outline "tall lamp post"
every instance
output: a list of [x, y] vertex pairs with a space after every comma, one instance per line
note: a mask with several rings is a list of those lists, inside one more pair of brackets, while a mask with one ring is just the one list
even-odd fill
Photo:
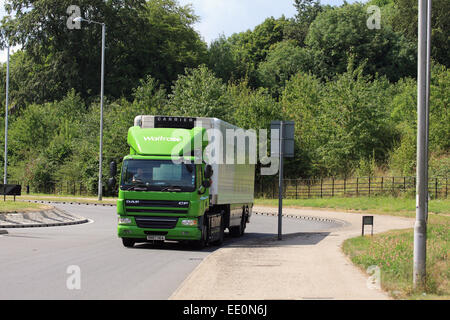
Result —
[[97, 24], [102, 26], [102, 43], [101, 66], [101, 99], [100, 122], [100, 140], [99, 163], [99, 169], [98, 190], [98, 200], [102, 200], [102, 164], [103, 142], [103, 104], [104, 96], [103, 98], [104, 92], [104, 69], [105, 47], [105, 23], [102, 23], [82, 18], [83, 17], [77, 17], [72, 21], [79, 22], [84, 21], [90, 24], [92, 23]]
[[418, 0], [418, 67], [417, 86], [418, 90], [417, 97], [417, 113], [418, 117], [417, 126], [417, 155], [416, 218], [414, 229], [413, 273], [413, 284], [415, 289], [424, 289], [426, 282], [426, 247], [427, 233], [428, 211], [428, 155], [429, 101], [430, 75], [430, 52], [431, 30], [431, 0]]
[[5, 140], [4, 161], [4, 183], [6, 186], [7, 182], [7, 164], [8, 144], [8, 113], [9, 93], [9, 69], [10, 47], [8, 43], [7, 52], [7, 61], [6, 82], [6, 96], [5, 117]]

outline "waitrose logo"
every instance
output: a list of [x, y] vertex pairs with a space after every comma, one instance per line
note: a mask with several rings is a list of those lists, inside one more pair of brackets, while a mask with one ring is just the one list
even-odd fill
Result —
[[180, 142], [181, 140], [181, 138], [175, 137], [154, 136], [146, 136], [145, 138], [144, 136], [144, 141], [159, 142]]

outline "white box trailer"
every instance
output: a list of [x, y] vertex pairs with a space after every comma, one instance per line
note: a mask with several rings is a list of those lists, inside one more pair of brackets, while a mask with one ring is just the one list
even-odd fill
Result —
[[[212, 184], [210, 189], [211, 205], [253, 203], [254, 197], [255, 168], [256, 158], [255, 153], [250, 149], [250, 145], [256, 147], [256, 135], [252, 136], [251, 135], [243, 136], [245, 130], [217, 118], [193, 117], [177, 117], [146, 115], [140, 115], [135, 118], [134, 125], [143, 128], [155, 128], [164, 126], [164, 123], [170, 122], [172, 127], [176, 127], [176, 123], [180, 123], [180, 128], [186, 128], [201, 127], [205, 128], [208, 135], [208, 145], [207, 149], [211, 151], [212, 157], [203, 159], [211, 165], [214, 173], [212, 177]], [[231, 136], [233, 132], [241, 135], [241, 140], [235, 136]], [[186, 127], [186, 122], [189, 123]]]

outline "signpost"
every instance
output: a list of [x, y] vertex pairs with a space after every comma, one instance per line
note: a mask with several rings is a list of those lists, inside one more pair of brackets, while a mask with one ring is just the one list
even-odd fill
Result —
[[4, 196], [4, 201], [6, 201], [6, 196], [9, 195], [13, 195], [14, 197], [14, 201], [16, 200], [16, 196], [21, 195], [21, 185], [9, 184], [0, 184], [0, 194], [3, 194]]
[[363, 216], [362, 219], [362, 236], [364, 236], [364, 226], [367, 225], [371, 225], [372, 227], [371, 232], [371, 236], [373, 236], [373, 216]]
[[283, 157], [294, 157], [294, 121], [271, 121], [271, 132], [275, 131], [272, 136], [271, 145], [271, 157], [279, 157], [279, 196], [278, 219], [278, 240], [282, 240], [282, 208], [283, 186]]

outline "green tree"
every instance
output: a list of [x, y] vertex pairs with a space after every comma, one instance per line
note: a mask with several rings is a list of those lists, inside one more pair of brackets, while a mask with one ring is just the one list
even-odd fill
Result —
[[240, 127], [248, 129], [266, 129], [270, 128], [270, 122], [277, 119], [281, 111], [278, 103], [274, 100], [266, 89], [259, 88], [253, 91], [245, 80], [240, 83], [229, 85], [227, 89], [227, 94], [234, 111], [232, 118], [232, 123]]
[[10, 14], [14, 11], [15, 17], [7, 16], [1, 21], [5, 32], [0, 40], [6, 44], [6, 37], [14, 44], [21, 44], [26, 53], [26, 61], [31, 59], [32, 65], [26, 69], [32, 75], [27, 78], [36, 82], [35, 89], [31, 83], [23, 89], [40, 98], [39, 103], [61, 99], [69, 89], [74, 88], [86, 100], [98, 96], [100, 89], [99, 75], [101, 60], [101, 28], [97, 25], [90, 25], [83, 23], [80, 30], [75, 29], [71, 30], [67, 27], [68, 14], [66, 9], [71, 5], [79, 5], [83, 17], [106, 24], [105, 94], [112, 97], [130, 97], [139, 80], [149, 74], [168, 87], [186, 67], [195, 67], [206, 59], [206, 46], [192, 26], [197, 20], [190, 7], [182, 7], [174, 0], [135, 0], [131, 1], [119, 0], [109, 1], [89, 0], [40, 0], [36, 1], [20, 0], [9, 0], [5, 6]]
[[315, 20], [317, 16], [322, 10], [323, 9], [320, 3], [320, 0], [294, 0], [294, 7], [296, 8], [297, 12], [296, 19], [300, 21], [305, 23], [310, 24]]
[[[403, 174], [413, 174], [416, 166], [416, 152], [417, 116], [417, 82], [413, 79], [406, 79], [398, 82], [395, 86], [394, 91], [395, 93], [389, 107], [391, 111], [390, 117], [394, 121], [398, 137], [395, 146], [390, 154], [389, 166], [394, 173]], [[433, 159], [433, 167], [441, 167], [440, 171], [445, 173], [445, 167], [448, 162], [448, 152], [450, 148], [450, 127], [448, 124], [450, 121], [450, 111], [448, 107], [450, 100], [448, 93], [450, 90], [450, 70], [441, 65], [433, 65], [431, 72], [429, 127], [429, 144], [430, 158]]]
[[295, 40], [299, 46], [305, 46], [304, 42], [308, 32], [311, 24], [316, 18], [318, 14], [327, 8], [321, 5], [319, 0], [294, 0], [294, 7], [296, 8], [297, 12], [295, 19], [290, 20], [290, 23], [286, 26], [285, 31], [285, 38]]
[[300, 168], [300, 175], [307, 176], [349, 175], [358, 167], [362, 160], [370, 161], [373, 157], [378, 163], [386, 162], [386, 152], [391, 149], [395, 134], [389, 115], [388, 105], [392, 95], [391, 86], [387, 80], [382, 78], [372, 79], [362, 74], [363, 65], [354, 70], [350, 67], [347, 72], [337, 77], [335, 81], [321, 83], [315, 75], [300, 73], [293, 77], [287, 83], [281, 99], [281, 103], [284, 113], [288, 119], [296, 120], [296, 142], [298, 149], [296, 160]]
[[404, 175], [414, 175], [416, 168], [416, 159], [417, 155], [416, 142], [416, 129], [410, 126], [405, 122], [403, 122], [399, 124], [398, 123], [397, 128], [400, 132], [400, 139], [396, 143], [393, 148], [389, 153], [389, 168], [393, 174]]
[[310, 50], [306, 48], [302, 48], [296, 45], [294, 41], [290, 41], [283, 41], [276, 44], [272, 47], [267, 56], [266, 60], [259, 65], [258, 72], [259, 82], [265, 87], [269, 88], [273, 95], [277, 96], [280, 92], [289, 78], [300, 71], [314, 70], [314, 62], [310, 54]]
[[[155, 79], [148, 77], [145, 81], [142, 80], [139, 87], [135, 89], [133, 94], [134, 98], [133, 102], [130, 102], [125, 99], [121, 99], [111, 102], [108, 106], [104, 118], [104, 153], [107, 160], [106, 167], [109, 167], [109, 162], [113, 160], [120, 164], [123, 157], [129, 153], [129, 147], [127, 143], [127, 138], [128, 130], [134, 123], [134, 118], [138, 115], [150, 114], [151, 115], [156, 115], [169, 113], [168, 109], [168, 103], [166, 93], [164, 89], [160, 87]], [[99, 107], [96, 103], [91, 110], [92, 116], [89, 118], [99, 120]]]
[[[207, 47], [206, 43], [202, 41], [199, 34], [195, 31], [193, 25], [200, 19], [194, 13], [191, 6], [180, 6], [176, 0], [149, 0], [146, 4], [145, 16], [149, 24], [149, 28], [145, 31], [132, 26], [142, 39], [142, 43], [147, 45], [143, 51], [138, 53], [142, 65], [149, 65], [149, 71], [142, 75], [150, 75], [167, 88], [184, 72], [185, 68], [194, 68], [202, 64], [207, 62]], [[140, 65], [137, 65], [135, 70], [139, 71]], [[124, 47], [123, 50], [128, 51], [129, 47]], [[130, 42], [130, 46], [137, 45]], [[134, 84], [129, 88], [135, 88]], [[141, 76], [138, 78], [145, 78]]]
[[348, 4], [321, 12], [311, 25], [306, 40], [307, 46], [313, 50], [323, 52], [323, 59], [321, 63], [327, 67], [319, 73], [320, 77], [330, 77], [334, 75], [344, 73], [351, 58], [356, 66], [366, 61], [364, 73], [372, 75], [378, 74], [387, 76], [392, 81], [396, 81], [402, 77], [409, 76], [414, 76], [416, 70], [415, 63], [416, 56], [413, 45], [405, 40], [403, 36], [392, 31], [389, 26], [381, 25], [380, 29], [369, 29], [366, 24], [368, 17], [363, 4], [356, 3], [351, 5]]
[[216, 78], [212, 71], [203, 65], [195, 69], [187, 69], [185, 75], [181, 75], [175, 83], [169, 96], [169, 106], [170, 114], [181, 116], [208, 117], [215, 117], [230, 121], [233, 112], [231, 108], [229, 100], [226, 93], [226, 86], [220, 79]]
[[262, 23], [251, 30], [232, 35], [227, 41], [231, 44], [233, 56], [238, 70], [234, 72], [235, 76], [232, 78], [235, 80], [247, 78], [249, 85], [253, 88], [258, 87], [257, 69], [259, 64], [265, 60], [271, 46], [281, 41], [285, 38], [285, 31], [290, 22], [283, 16], [277, 19], [272, 17], [268, 18]]
[[372, 79], [362, 74], [363, 65], [354, 70], [350, 69], [345, 73], [339, 76], [336, 81], [326, 83], [326, 94], [321, 101], [323, 113], [321, 117], [322, 127], [318, 134], [321, 136], [322, 143], [318, 150], [319, 158], [330, 174], [350, 174], [358, 165], [361, 158], [369, 160], [373, 157], [379, 162], [386, 162], [386, 152], [391, 149], [395, 133], [389, 120], [389, 111], [387, 107], [392, 95], [389, 82], [384, 78], [378, 78]]
[[283, 113], [287, 119], [295, 121], [295, 142], [296, 146], [294, 163], [296, 168], [295, 176], [308, 177], [315, 176], [319, 176], [325, 173], [319, 164], [317, 150], [320, 146], [321, 142], [318, 138], [318, 133], [321, 129], [321, 115], [322, 111], [320, 102], [323, 96], [326, 94], [323, 85], [317, 77], [309, 73], [300, 72], [291, 78], [287, 83], [280, 98], [280, 102]]
[[225, 83], [236, 78], [245, 73], [242, 69], [240, 70], [238, 58], [235, 53], [233, 47], [230, 42], [226, 39], [224, 35], [221, 35], [220, 37], [212, 42], [208, 50], [208, 67], [214, 72], [215, 76], [221, 78]]
[[450, 151], [450, 91], [450, 69], [440, 65], [436, 65], [432, 68], [432, 72], [430, 88], [430, 102], [429, 137], [431, 148], [438, 153], [444, 153]]
[[[450, 1], [446, 0], [432, 0], [432, 32], [431, 41], [432, 45], [431, 49], [432, 53], [432, 58], [439, 63], [447, 67], [450, 67], [450, 17], [448, 13], [450, 10]], [[418, 2], [414, 0], [393, 0], [394, 4], [392, 7], [392, 15], [389, 16], [388, 22], [392, 25], [393, 29], [404, 35], [415, 44], [417, 44]]]
[[63, 164], [70, 156], [74, 151], [76, 147], [75, 141], [80, 138], [82, 134], [81, 127], [81, 112], [84, 108], [83, 102], [80, 96], [71, 90], [63, 100], [56, 102], [48, 103], [41, 105], [34, 104], [29, 106], [20, 114], [16, 114], [11, 117], [11, 122], [9, 130], [9, 160], [12, 167], [21, 170], [12, 170], [12, 179], [20, 181], [27, 181], [35, 185], [41, 186], [51, 183], [55, 178], [55, 173], [59, 166]]
[[157, 80], [149, 76], [144, 80], [140, 80], [140, 84], [133, 92], [133, 112], [139, 112], [142, 114], [163, 114], [167, 108], [167, 95], [166, 91], [163, 86], [160, 85]]

